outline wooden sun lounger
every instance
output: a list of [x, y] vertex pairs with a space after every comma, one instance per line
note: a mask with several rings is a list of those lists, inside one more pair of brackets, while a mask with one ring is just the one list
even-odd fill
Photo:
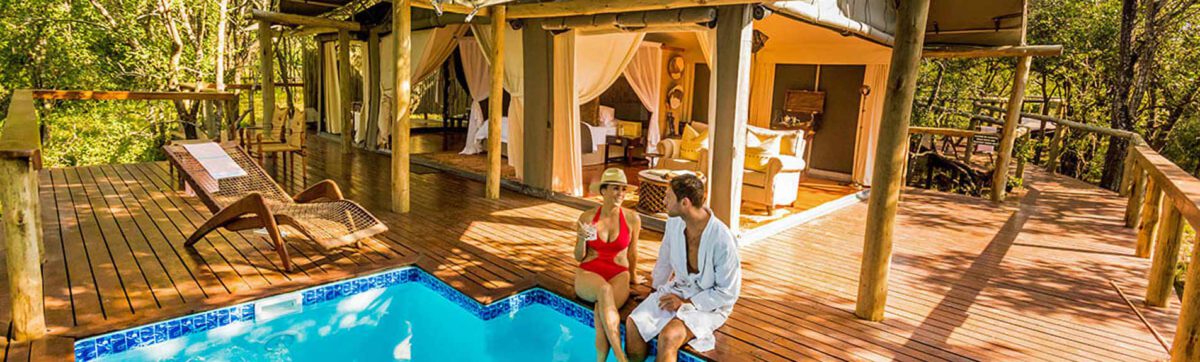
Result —
[[164, 149], [172, 165], [179, 170], [182, 178], [195, 192], [197, 196], [214, 214], [187, 239], [185, 245], [191, 247], [208, 233], [218, 228], [234, 231], [264, 228], [280, 257], [285, 271], [291, 272], [290, 261], [279, 226], [287, 226], [297, 231], [326, 249], [342, 247], [387, 230], [386, 226], [357, 203], [344, 199], [337, 185], [329, 180], [321, 181], [293, 197], [286, 194], [253, 159], [234, 143], [225, 143], [220, 146], [248, 175], [215, 180], [193, 156], [181, 145], [167, 145]]

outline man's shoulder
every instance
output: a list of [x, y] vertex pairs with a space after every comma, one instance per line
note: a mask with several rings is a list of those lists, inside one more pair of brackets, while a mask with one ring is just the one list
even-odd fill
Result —
[[716, 236], [716, 238], [722, 245], [727, 246], [731, 249], [736, 249], [738, 245], [738, 240], [729, 227], [722, 221], [714, 216], [710, 216], [712, 217], [710, 224], [714, 229], [712, 230]]

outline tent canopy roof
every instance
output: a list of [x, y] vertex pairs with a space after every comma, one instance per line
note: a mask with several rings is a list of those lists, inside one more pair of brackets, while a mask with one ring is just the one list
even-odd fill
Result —
[[[1023, 45], [1026, 16], [1026, 0], [931, 0], [925, 41], [927, 46], [952, 45], [985, 46]], [[856, 35], [891, 46], [895, 32], [897, 15], [893, 0], [790, 0], [767, 2], [766, 6], [785, 16], [823, 26], [848, 35]], [[280, 0], [280, 12], [310, 16], [318, 16], [353, 3], [369, 3], [382, 12], [391, 7], [387, 0]], [[572, 7], [582, 14], [624, 11], [621, 2], [631, 6], [647, 6], [631, 0], [613, 0], [598, 2], [591, 0], [558, 0], [553, 2], [557, 5], [579, 3]], [[431, 2], [481, 8], [499, 4], [514, 6], [529, 5], [546, 2], [542, 0], [412, 0], [421, 7], [429, 7]], [[669, 7], [707, 6], [721, 1], [678, 0]], [[595, 9], [589, 9], [591, 4], [596, 4]]]

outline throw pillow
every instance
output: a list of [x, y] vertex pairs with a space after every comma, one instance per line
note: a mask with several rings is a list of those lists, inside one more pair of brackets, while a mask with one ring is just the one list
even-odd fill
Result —
[[744, 168], [750, 170], [765, 172], [769, 164], [771, 158], [779, 156], [780, 152], [780, 145], [782, 137], [778, 135], [767, 135], [750, 133], [747, 138], [747, 146], [744, 161]]
[[708, 149], [708, 130], [701, 132], [696, 130], [689, 125], [685, 130], [682, 139], [680, 149], [680, 157], [687, 160], [694, 161], [699, 161], [701, 150]]

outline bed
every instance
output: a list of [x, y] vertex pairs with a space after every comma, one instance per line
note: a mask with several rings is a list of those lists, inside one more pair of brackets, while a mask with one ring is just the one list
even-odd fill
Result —
[[[475, 134], [467, 139], [475, 142], [476, 148], [482, 152], [486, 150], [486, 141], [488, 137], [489, 120], [485, 119], [476, 130]], [[501, 122], [501, 147], [502, 155], [507, 155], [508, 133], [508, 117], [502, 117]]]

